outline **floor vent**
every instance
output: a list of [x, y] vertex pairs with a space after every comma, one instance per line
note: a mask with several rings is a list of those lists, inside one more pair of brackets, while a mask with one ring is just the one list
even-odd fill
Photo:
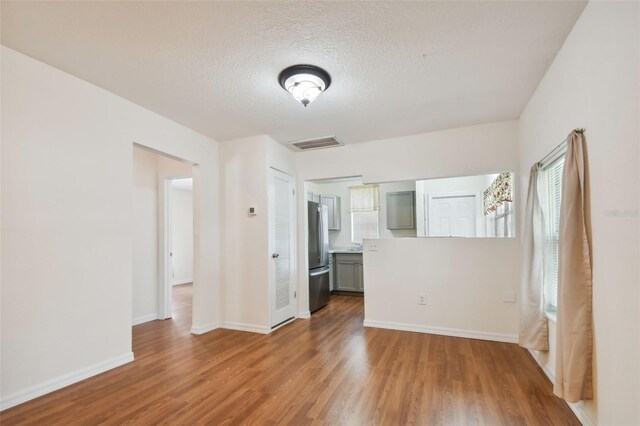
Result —
[[294, 142], [291, 142], [289, 145], [293, 150], [298, 151], [302, 151], [320, 149], [340, 146], [344, 145], [333, 136], [327, 136], [329, 137], [324, 137]]

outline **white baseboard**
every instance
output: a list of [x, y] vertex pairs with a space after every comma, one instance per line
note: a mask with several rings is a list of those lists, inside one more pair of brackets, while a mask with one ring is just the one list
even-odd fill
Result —
[[41, 396], [60, 389], [104, 372], [133, 361], [134, 357], [133, 352], [129, 352], [120, 356], [112, 358], [77, 371], [30, 387], [22, 391], [4, 397], [0, 402], [0, 411], [10, 408]]
[[574, 403], [569, 402], [565, 401], [569, 407], [571, 409], [583, 426], [595, 426], [596, 424], [587, 413], [582, 402]]
[[201, 326], [198, 326], [192, 325], [190, 332], [191, 334], [200, 335], [214, 330], [220, 327], [218, 323], [212, 323], [210, 324], [205, 325]]
[[297, 314], [297, 318], [302, 319], [308, 319], [312, 316], [311, 315], [310, 311], [305, 311], [307, 312], [298, 312]]
[[534, 350], [530, 349], [527, 348], [527, 349], [531, 355], [538, 364], [543, 371], [552, 383], [555, 381], [555, 377], [553, 373], [549, 370], [547, 366], [541, 362], [540, 358], [539, 358]]
[[364, 324], [365, 327], [381, 328], [388, 329], [423, 333], [476, 339], [512, 343], [518, 343], [518, 336], [514, 335], [468, 330], [464, 330], [448, 328], [423, 326], [419, 325], [378, 321], [365, 319]]
[[134, 326], [142, 324], [151, 321], [159, 319], [157, 314], [155, 313], [135, 318], [132, 321], [132, 325]]
[[182, 285], [185, 284], [189, 284], [193, 282], [193, 279], [189, 279], [187, 280], [180, 280], [172, 282], [172, 286]]
[[264, 334], [268, 334], [272, 331], [270, 327], [253, 325], [249, 324], [240, 323], [232, 322], [224, 322], [220, 324], [221, 328], [239, 331], [243, 331]]
[[[583, 402], [572, 403], [565, 400], [565, 401], [569, 407], [576, 416], [583, 426], [595, 426], [596, 424], [587, 413], [584, 407]], [[555, 383], [555, 377], [554, 375], [545, 364], [543, 364], [537, 355], [532, 349], [527, 349], [536, 362], [540, 367], [551, 382], [552, 384]]]

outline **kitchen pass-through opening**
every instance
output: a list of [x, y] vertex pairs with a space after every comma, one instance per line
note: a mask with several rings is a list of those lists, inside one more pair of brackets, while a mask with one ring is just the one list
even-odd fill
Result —
[[[339, 295], [355, 297], [363, 297], [365, 293], [362, 245], [363, 229], [367, 227], [377, 230], [377, 222], [364, 224], [362, 216], [351, 208], [355, 192], [364, 187], [362, 177], [352, 176], [309, 181], [305, 182], [305, 188], [307, 219], [307, 244], [309, 303], [309, 310], [313, 314], [329, 304], [332, 295]], [[377, 219], [377, 211], [374, 219], [369, 214], [366, 219], [369, 223]]]

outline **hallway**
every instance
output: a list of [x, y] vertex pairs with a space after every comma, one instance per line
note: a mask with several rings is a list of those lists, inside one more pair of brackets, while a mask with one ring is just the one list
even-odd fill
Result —
[[192, 309], [193, 287], [192, 283], [176, 285], [172, 286], [172, 294], [173, 298], [172, 303], [172, 308], [173, 312], [172, 321], [175, 322], [178, 327], [186, 331], [190, 330], [192, 323]]

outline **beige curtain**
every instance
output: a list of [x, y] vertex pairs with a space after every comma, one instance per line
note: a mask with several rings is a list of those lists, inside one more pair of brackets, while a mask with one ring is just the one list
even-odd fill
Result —
[[525, 225], [523, 233], [523, 275], [521, 281], [521, 288], [519, 340], [520, 346], [531, 349], [542, 350], [549, 350], [548, 327], [547, 320], [544, 310], [544, 296], [543, 292], [545, 233], [543, 213], [538, 192], [538, 176], [541, 166], [537, 163], [532, 166], [530, 173], [525, 216]]
[[593, 343], [592, 320], [592, 266], [589, 185], [586, 147], [582, 132], [574, 131], [567, 137], [567, 152], [565, 158], [559, 232], [559, 265], [557, 331], [557, 345], [554, 394], [571, 402], [593, 398], [592, 385], [592, 349]]

